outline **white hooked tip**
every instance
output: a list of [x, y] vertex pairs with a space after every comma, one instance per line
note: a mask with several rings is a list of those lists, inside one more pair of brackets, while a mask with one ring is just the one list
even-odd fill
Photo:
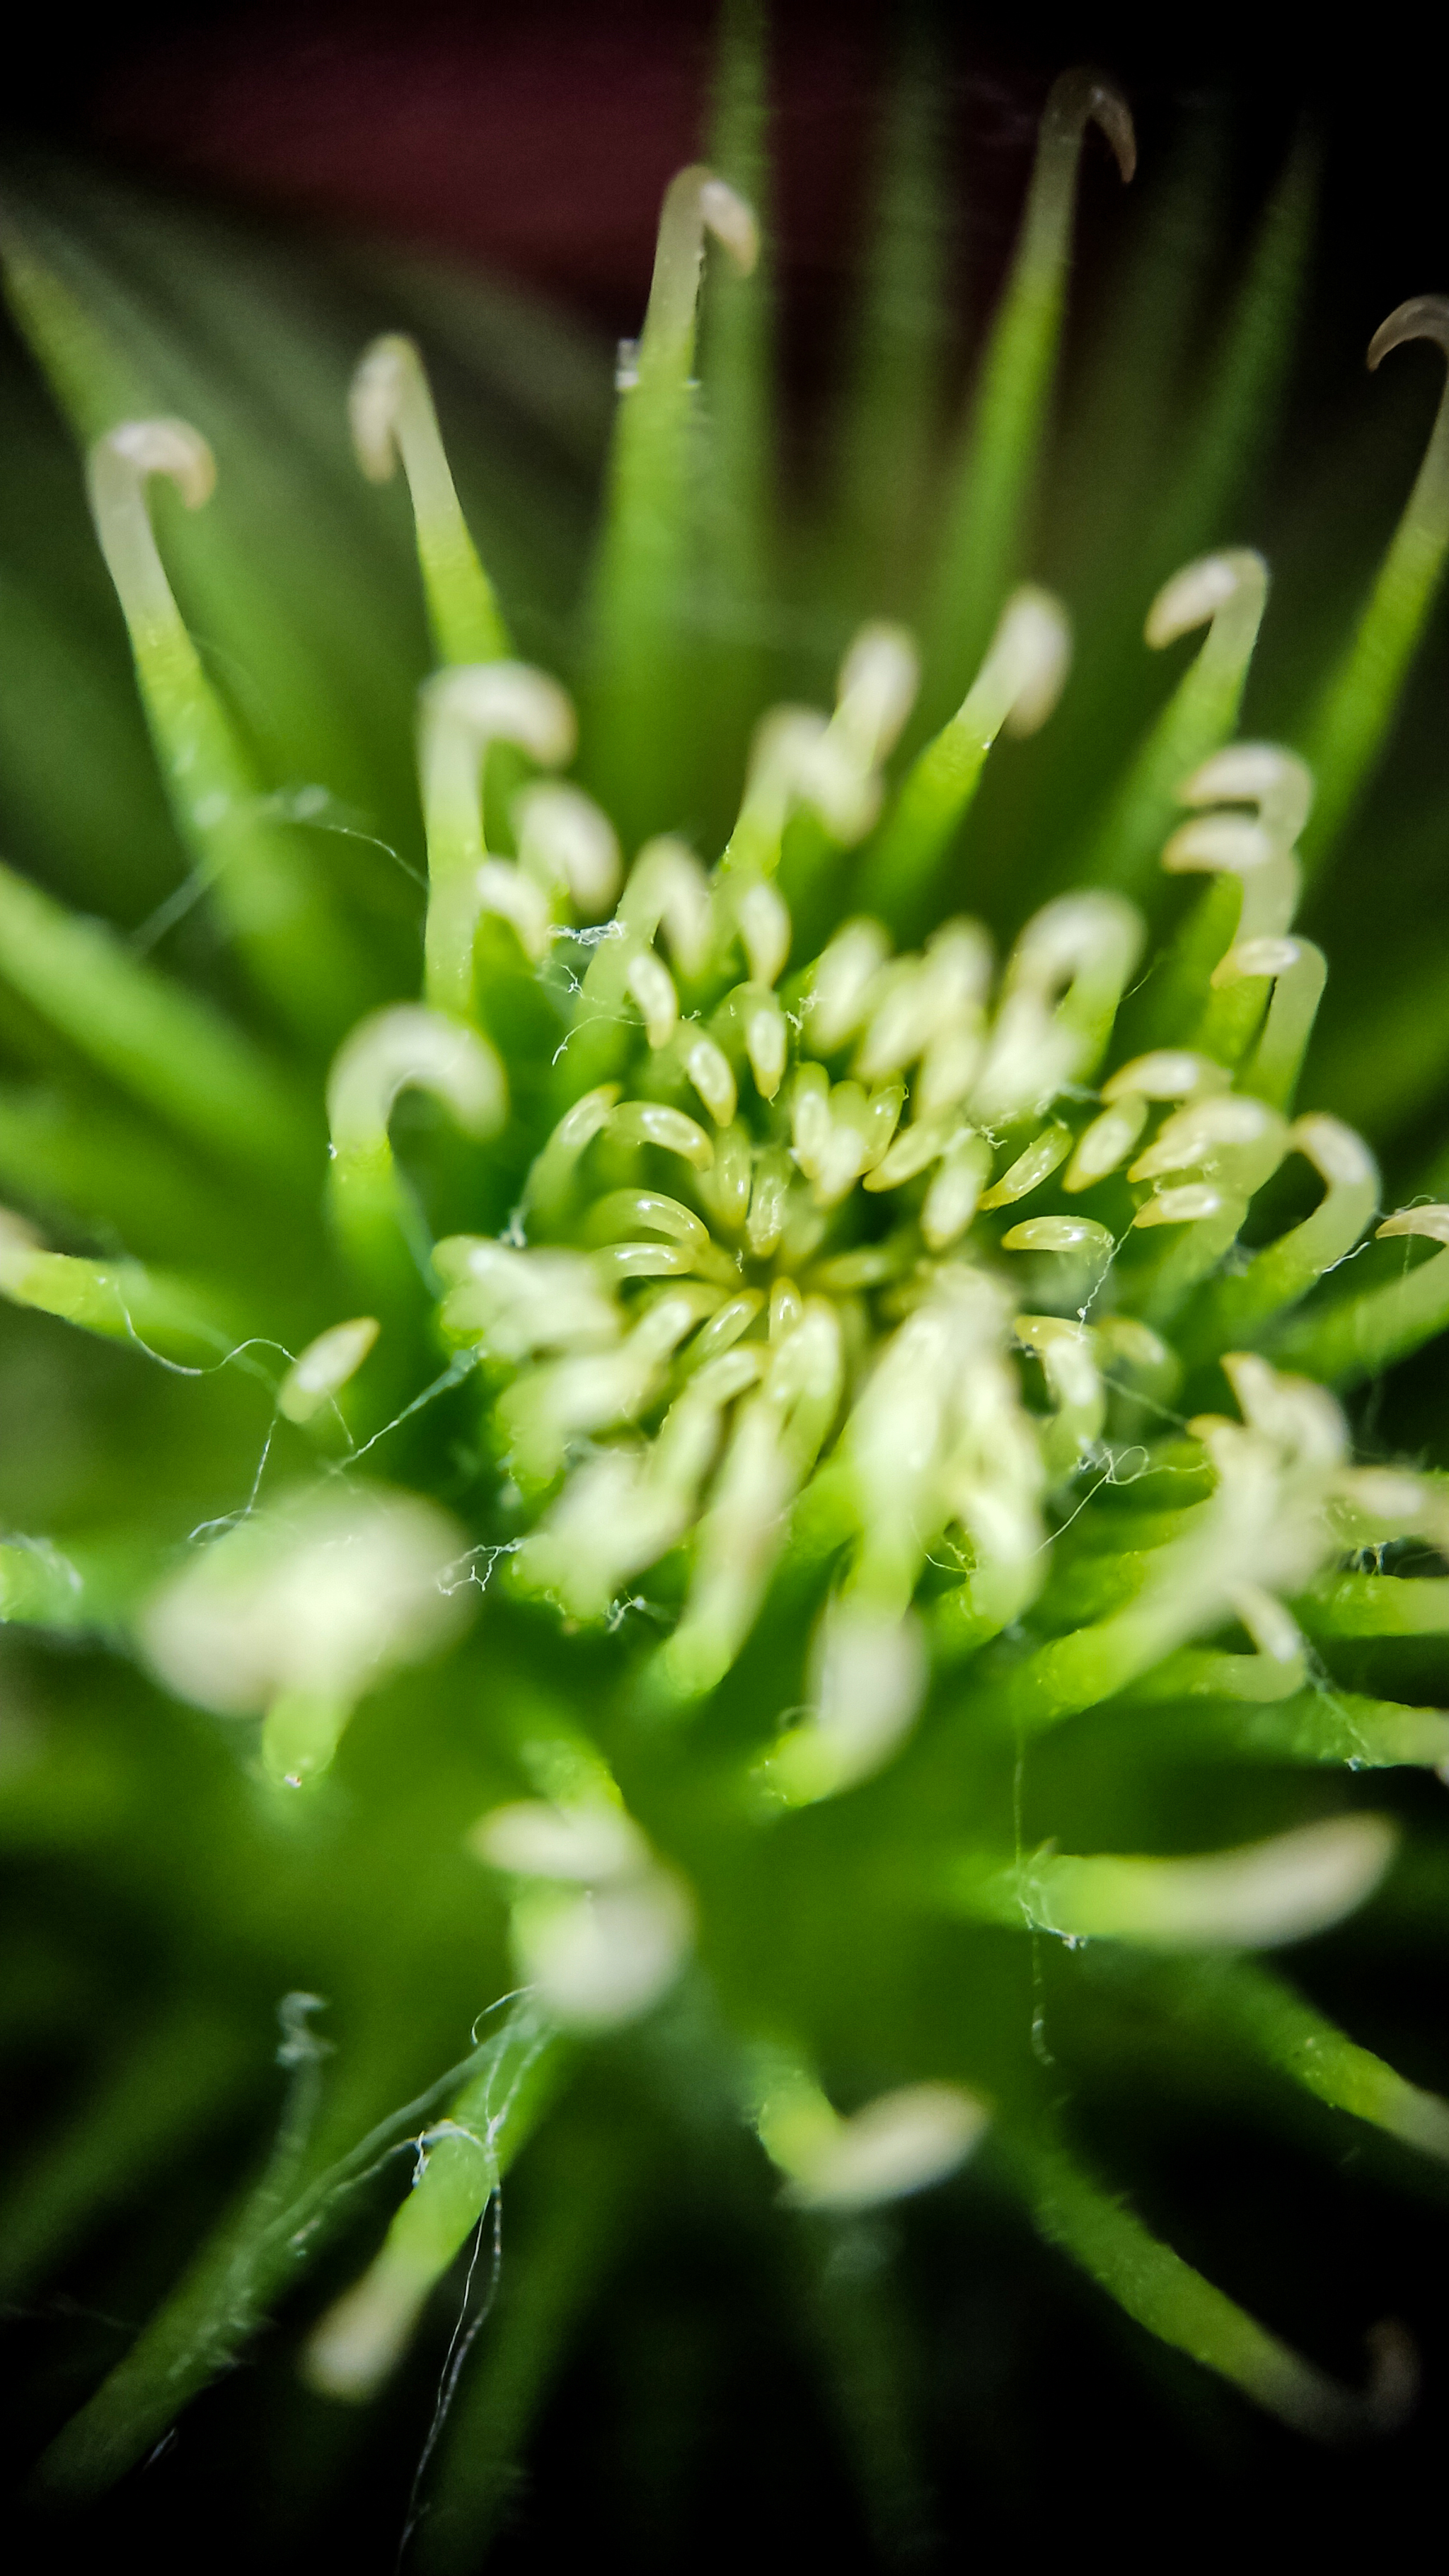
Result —
[[1257, 1844], [1191, 1859], [1062, 1856], [1038, 1863], [1029, 1873], [1032, 1912], [1042, 1926], [1070, 1938], [1114, 1938], [1153, 1947], [1225, 1949], [1271, 1947], [1309, 1937], [1343, 1919], [1373, 1894], [1399, 1844], [1397, 1827], [1382, 1815], [1348, 1815], [1283, 1834]]
[[407, 1087], [428, 1091], [447, 1107], [464, 1133], [482, 1139], [497, 1132], [507, 1113], [507, 1090], [502, 1064], [490, 1044], [465, 1023], [420, 1006], [403, 1004], [386, 1008], [365, 1018], [347, 1037], [334, 1060], [327, 1084], [327, 1108], [333, 1143], [339, 1155], [375, 1155], [386, 1145], [388, 1121], [399, 1093]]
[[493, 1810], [480, 1819], [466, 1837], [469, 1849], [490, 1867], [513, 1876], [596, 1886], [637, 1876], [649, 1868], [651, 1857], [646, 1839], [622, 1808], [605, 1802], [566, 1808], [539, 1801], [522, 1801]]
[[1261, 824], [1239, 815], [1215, 814], [1196, 818], [1176, 829], [1160, 854], [1162, 868], [1169, 873], [1220, 872], [1247, 875], [1267, 866], [1277, 854], [1274, 840]]
[[1159, 650], [1212, 619], [1243, 591], [1251, 589], [1261, 598], [1266, 592], [1267, 568], [1261, 556], [1251, 549], [1233, 549], [1196, 560], [1170, 577], [1151, 604], [1144, 631], [1148, 646]]
[[369, 480], [381, 484], [392, 478], [398, 459], [398, 431], [403, 406], [421, 374], [421, 361], [415, 343], [404, 335], [390, 334], [373, 341], [357, 365], [348, 393], [348, 416], [354, 451], [361, 471]]
[[642, 2017], [677, 1980], [690, 1955], [694, 1937], [694, 1908], [682, 1882], [655, 1864], [644, 1875], [576, 1892], [546, 1885], [525, 1893], [513, 1907], [511, 1938], [516, 1967], [550, 2016], [564, 2028], [590, 2033], [620, 2028]]
[[959, 2169], [980, 2142], [992, 2116], [984, 2103], [960, 2086], [928, 2083], [892, 2091], [825, 2129], [800, 2161], [783, 2197], [795, 2206], [844, 2213], [882, 2206], [934, 2186]]
[[988, 665], [999, 670], [1003, 687], [1010, 690], [1010, 704], [1001, 729], [1009, 738], [1027, 738], [1045, 724], [1058, 704], [1071, 666], [1072, 626], [1065, 605], [1052, 594], [1031, 584], [1020, 587], [1006, 603], [988, 655]]
[[863, 627], [851, 642], [840, 669], [833, 729], [847, 740], [863, 764], [872, 768], [886, 757], [895, 744], [915, 702], [920, 676], [920, 657], [912, 635], [902, 626], [881, 622]]
[[1112, 149], [1123, 183], [1129, 185], [1135, 174], [1137, 154], [1134, 124], [1126, 99], [1115, 83], [1092, 67], [1075, 67], [1059, 75], [1048, 93], [1042, 126], [1081, 134], [1088, 123], [1095, 123]]
[[1179, 802], [1195, 807], [1217, 804], [1248, 804], [1258, 808], [1258, 817], [1278, 847], [1291, 847], [1303, 830], [1312, 808], [1315, 786], [1308, 765], [1295, 754], [1276, 744], [1240, 742], [1228, 745], [1211, 755], [1178, 789]]
[[144, 1607], [139, 1624], [142, 1646], [161, 1680], [181, 1697], [222, 1715], [261, 1715], [283, 1691], [350, 1704], [397, 1668], [426, 1658], [457, 1634], [471, 1607], [465, 1586], [448, 1591], [446, 1578], [466, 1553], [467, 1542], [457, 1524], [430, 1501], [391, 1488], [326, 1485], [290, 1494], [235, 1525], [182, 1568]]
[[573, 706], [558, 683], [545, 673], [514, 661], [459, 666], [438, 672], [422, 685], [420, 708], [425, 747], [461, 737], [482, 752], [495, 740], [515, 743], [543, 767], [558, 767], [572, 757], [578, 736]]
[[216, 467], [210, 444], [191, 424], [179, 417], [126, 421], [103, 435], [91, 450], [93, 487], [110, 459], [123, 468], [137, 489], [152, 475], [161, 474], [173, 482], [189, 510], [205, 505], [215, 489]]
[[279, 1412], [296, 1424], [305, 1424], [330, 1404], [360, 1368], [378, 1338], [381, 1327], [377, 1318], [368, 1316], [347, 1320], [326, 1330], [309, 1344], [282, 1379], [277, 1398]]
[[701, 174], [699, 208], [703, 226], [726, 249], [740, 274], [749, 275], [757, 264], [759, 249], [758, 219], [750, 203], [724, 180], [709, 174]]

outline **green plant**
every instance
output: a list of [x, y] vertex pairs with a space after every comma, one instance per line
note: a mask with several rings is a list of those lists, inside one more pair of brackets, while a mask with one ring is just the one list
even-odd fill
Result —
[[[48, 1323], [36, 1363], [95, 1426], [70, 1502], [0, 1553], [7, 1618], [73, 1642], [44, 1668], [64, 1715], [22, 1748], [2, 1792], [10, 1827], [144, 1885], [179, 1959], [168, 2002], [66, 2137], [32, 2157], [13, 2204], [12, 2264], [39, 2273], [107, 2190], [139, 2184], [232, 2102], [256, 2102], [259, 1998], [281, 1982], [288, 2107], [260, 2178], [252, 2177], [42, 2468], [53, 2489], [103, 2489], [164, 2432], [350, 2223], [359, 2274], [309, 2324], [302, 2366], [315, 2390], [376, 2395], [526, 2148], [548, 2182], [516, 2316], [477, 2357], [430, 2474], [454, 2521], [425, 2523], [418, 2546], [466, 2553], [493, 2517], [541, 2372], [605, 2269], [628, 2211], [668, 2194], [661, 2098], [707, 2159], [712, 2191], [825, 2227], [964, 2171], [1015, 2196], [1139, 2323], [1312, 2432], [1388, 2422], [1402, 2395], [1401, 2351], [1362, 2397], [1212, 2287], [1095, 2178], [1061, 2117], [1039, 2022], [1092, 2032], [1094, 1978], [1151, 2047], [1189, 2023], [1208, 2068], [1263, 2070], [1441, 2160], [1449, 2115], [1248, 1955], [1329, 1927], [1365, 1902], [1393, 1863], [1399, 1832], [1351, 1775], [1449, 1762], [1449, 1715], [1398, 1697], [1394, 1643], [1449, 1627], [1449, 1583], [1419, 1570], [1449, 1544], [1449, 1477], [1367, 1453], [1355, 1462], [1338, 1393], [1409, 1356], [1449, 1319], [1449, 1213], [1418, 1193], [1379, 1219], [1367, 1145], [1328, 1111], [1293, 1114], [1326, 968], [1294, 924], [1304, 873], [1322, 867], [1373, 776], [1449, 542], [1445, 415], [1342, 661], [1311, 691], [1284, 745], [1236, 739], [1268, 575], [1260, 555], [1217, 544], [1285, 335], [1312, 193], [1299, 149], [1266, 218], [1193, 444], [1115, 591], [1081, 690], [1051, 740], [1072, 651], [1053, 593], [1021, 582], [1062, 318], [1073, 192], [1085, 133], [1098, 125], [1130, 178], [1134, 139], [1107, 81], [1070, 73], [1053, 90], [1018, 251], [945, 469], [922, 438], [930, 335], [899, 328], [930, 83], [909, 79], [829, 537], [796, 547], [797, 592], [848, 631], [855, 604], [907, 610], [926, 642], [873, 615], [841, 662], [835, 705], [758, 716], [777, 513], [756, 220], [759, 65], [747, 42], [727, 55], [719, 161], [750, 194], [701, 167], [673, 182], [648, 316], [624, 359], [603, 532], [573, 677], [580, 709], [536, 662], [513, 658], [508, 584], [495, 591], [453, 491], [427, 380], [410, 340], [376, 339], [351, 384], [351, 430], [364, 475], [402, 462], [414, 514], [436, 671], [423, 685], [417, 749], [428, 866], [420, 995], [385, 864], [348, 881], [380, 811], [409, 688], [349, 563], [325, 367], [141, 211], [111, 271], [41, 174], [5, 217], [11, 305], [87, 451], [97, 532], [130, 634], [141, 699], [189, 872], [162, 928], [193, 936], [191, 989], [9, 871], [0, 876], [8, 1045], [36, 1070], [0, 1098], [0, 1168], [69, 1250], [14, 1215], [0, 1236], [0, 1288], [119, 1346], [114, 1371], [70, 1361]], [[257, 387], [214, 432], [251, 456], [245, 515], [212, 544], [207, 334], [256, 335]], [[1168, 694], [1141, 720], [1121, 627], [1146, 613], [1148, 646], [1207, 631]], [[284, 552], [295, 525], [326, 580], [277, 613], [256, 541]], [[693, 378], [700, 269], [711, 234], [739, 273], [712, 279], [702, 402]], [[1399, 308], [1370, 354], [1427, 335], [1449, 346], [1439, 299]], [[993, 815], [983, 780], [993, 743], [1040, 733]], [[206, 328], [152, 319], [156, 260]], [[247, 682], [192, 640], [167, 565]], [[301, 451], [301, 492], [286, 493], [278, 450]]]

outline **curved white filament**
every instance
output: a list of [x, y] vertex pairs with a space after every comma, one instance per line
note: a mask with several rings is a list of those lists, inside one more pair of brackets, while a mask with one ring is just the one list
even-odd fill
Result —
[[387, 1129], [393, 1105], [404, 1088], [424, 1089], [442, 1102], [465, 1133], [482, 1138], [496, 1133], [507, 1112], [507, 1089], [502, 1065], [492, 1047], [476, 1031], [449, 1017], [418, 1005], [398, 1005], [369, 1016], [349, 1035], [334, 1060], [327, 1086], [327, 1109], [335, 1152], [342, 1163], [388, 1159]]

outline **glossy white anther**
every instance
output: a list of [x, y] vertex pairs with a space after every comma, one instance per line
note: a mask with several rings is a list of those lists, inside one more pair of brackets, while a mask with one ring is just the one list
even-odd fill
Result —
[[1063, 1177], [1063, 1189], [1074, 1194], [1094, 1185], [1119, 1167], [1139, 1137], [1150, 1113], [1147, 1099], [1130, 1091], [1106, 1109], [1083, 1131]]
[[1072, 1150], [1071, 1131], [1059, 1124], [1053, 1124], [1042, 1131], [1015, 1160], [981, 1200], [982, 1209], [989, 1210], [1013, 1203], [1027, 1195], [1056, 1170]]
[[334, 1325], [310, 1342], [282, 1379], [277, 1398], [279, 1412], [294, 1423], [305, 1424], [330, 1404], [360, 1368], [378, 1338], [381, 1326], [375, 1317], [359, 1317]]
[[1109, 1230], [1095, 1221], [1056, 1216], [1046, 1216], [1024, 1221], [1008, 1230], [1002, 1238], [1002, 1249], [1067, 1254], [1091, 1253], [1105, 1266], [1114, 1251], [1114, 1240]]
[[1201, 1092], [1226, 1089], [1230, 1078], [1226, 1070], [1208, 1057], [1185, 1050], [1158, 1050], [1127, 1062], [1102, 1085], [1102, 1101], [1113, 1104], [1127, 1095], [1139, 1096], [1146, 1101], [1186, 1100]]
[[815, 1178], [829, 1144], [831, 1124], [829, 1103], [830, 1085], [824, 1069], [817, 1064], [805, 1063], [797, 1071], [791, 1095], [792, 1136], [795, 1159], [808, 1178]]
[[640, 948], [630, 960], [626, 974], [626, 989], [641, 1010], [650, 1047], [657, 1050], [668, 1043], [678, 1023], [678, 995], [668, 971], [652, 949]]
[[687, 1075], [711, 1116], [720, 1127], [728, 1127], [734, 1119], [737, 1106], [737, 1087], [728, 1059], [714, 1041], [703, 1033], [690, 1038], [683, 1050], [682, 1058]]
[[471, 1027], [418, 1005], [397, 1005], [372, 1014], [354, 1029], [338, 1051], [328, 1079], [327, 1108], [333, 1144], [339, 1158], [374, 1157], [387, 1151], [387, 1126], [397, 1097], [404, 1088], [423, 1089], [441, 1101], [465, 1133], [483, 1138], [497, 1132], [507, 1112], [504, 1071], [493, 1048]]
[[1215, 1167], [1227, 1151], [1261, 1144], [1277, 1130], [1287, 1137], [1280, 1115], [1259, 1101], [1243, 1095], [1218, 1094], [1190, 1104], [1168, 1119], [1151, 1146], [1129, 1167], [1128, 1179], [1136, 1182], [1200, 1166]]
[[778, 1247], [784, 1227], [790, 1177], [788, 1162], [783, 1154], [769, 1149], [756, 1158], [746, 1226], [748, 1248], [756, 1258], [768, 1258]]
[[950, 1114], [928, 1120], [918, 1119], [897, 1134], [883, 1158], [865, 1176], [864, 1187], [874, 1194], [897, 1186], [914, 1177], [951, 1146], [963, 1142], [975, 1132]]
[[743, 1026], [746, 1051], [759, 1093], [767, 1101], [774, 1099], [784, 1073], [788, 1049], [788, 1032], [783, 1012], [772, 994], [759, 989], [742, 1001], [740, 1014]]
[[1230, 1351], [1220, 1361], [1247, 1424], [1273, 1442], [1288, 1462], [1317, 1469], [1332, 1469], [1344, 1463], [1348, 1445], [1347, 1425], [1341, 1408], [1328, 1390], [1305, 1378], [1279, 1372], [1257, 1354]]
[[1167, 1189], [1161, 1189], [1137, 1211], [1133, 1223], [1139, 1229], [1167, 1225], [1198, 1222], [1222, 1213], [1227, 1204], [1223, 1192], [1209, 1184], [1194, 1183]]
[[715, 1160], [715, 1145], [705, 1130], [685, 1114], [663, 1103], [629, 1100], [608, 1111], [605, 1123], [611, 1136], [626, 1144], [652, 1144], [687, 1159], [698, 1172], [709, 1172]]
[[[1080, 1323], [1053, 1316], [1018, 1316], [1014, 1325], [1018, 1341], [1036, 1354], [1057, 1411], [1043, 1433], [1043, 1456], [1049, 1478], [1056, 1484], [1071, 1475], [1101, 1434], [1106, 1419], [1106, 1398], [1091, 1332]], [[1069, 1221], [1045, 1219], [1013, 1230], [1006, 1239], [1007, 1247], [1059, 1251], [1074, 1249], [1061, 1240], [1043, 1240], [1043, 1230]], [[1014, 1243], [1013, 1237], [1039, 1237], [1030, 1244]], [[1107, 1258], [1114, 1247], [1107, 1237]], [[1100, 1256], [1100, 1245], [1090, 1250]]]
[[621, 868], [618, 842], [611, 823], [601, 808], [578, 788], [556, 781], [538, 781], [521, 791], [512, 808], [521, 869], [549, 893], [566, 892], [583, 914], [604, 912], [618, 891]]

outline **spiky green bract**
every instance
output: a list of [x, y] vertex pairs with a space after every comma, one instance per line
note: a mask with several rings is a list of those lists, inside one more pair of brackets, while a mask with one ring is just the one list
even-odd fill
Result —
[[[117, 806], [144, 861], [109, 904], [87, 799], [32, 854], [123, 920], [108, 930], [9, 869], [0, 878], [0, 960], [14, 1073], [0, 1102], [0, 1280], [22, 1352], [88, 1444], [33, 1442], [0, 1556], [0, 1609], [31, 1637], [38, 1715], [0, 1783], [5, 1831], [68, 1856], [100, 1903], [139, 1904], [176, 1964], [137, 1992], [70, 2131], [26, 2147], [6, 2226], [11, 2294], [54, 2276], [113, 2196], [153, 2209], [212, 2124], [276, 2116], [261, 2034], [280, 1994], [285, 2102], [270, 2153], [231, 2183], [130, 2348], [55, 2437], [38, 2475], [53, 2497], [93, 2496], [138, 2461], [275, 2310], [297, 2324], [276, 2404], [380, 2404], [450, 2273], [468, 2281], [410, 2524], [419, 2564], [473, 2564], [572, 2328], [666, 2211], [696, 2210], [816, 2272], [821, 2336], [881, 2534], [916, 2511], [906, 2372], [858, 2256], [867, 2214], [926, 2190], [1005, 2194], [1140, 2324], [1311, 2434], [1381, 2428], [1407, 2386], [1398, 2346], [1358, 2393], [1196, 2270], [1096, 2172], [1052, 2052], [1092, 2057], [1108, 1990], [1157, 2069], [1181, 2052], [1445, 2158], [1449, 2110], [1251, 1957], [1332, 1928], [1389, 1886], [1401, 1844], [1386, 1774], [1449, 1764], [1449, 1714], [1437, 1706], [1449, 1478], [1356, 1444], [1338, 1396], [1415, 1352], [1449, 1319], [1449, 1211], [1417, 1192], [1392, 1215], [1348, 1102], [1296, 1107], [1326, 963], [1296, 917], [1316, 780], [1293, 744], [1236, 738], [1269, 588], [1264, 556], [1235, 541], [1224, 452], [1269, 401], [1307, 217], [1302, 149], [1271, 206], [1208, 391], [1198, 449], [1110, 583], [1098, 640], [1115, 668], [1125, 598], [1156, 652], [1202, 638], [1157, 692], [1107, 683], [1070, 675], [1071, 619], [1029, 569], [1082, 132], [1095, 119], [1131, 175], [1131, 119], [1099, 75], [1069, 74], [1050, 96], [1024, 235], [940, 489], [915, 449], [899, 527], [872, 499], [898, 388], [865, 348], [835, 458], [844, 523], [797, 546], [838, 661], [830, 712], [814, 646], [781, 705], [748, 606], [783, 595], [762, 314], [743, 275], [697, 337], [701, 263], [753, 256], [762, 81], [757, 13], [736, 9], [721, 92], [724, 173], [696, 164], [670, 186], [645, 334], [626, 364], [576, 662], [545, 649], [544, 571], [502, 552], [514, 513], [460, 503], [418, 343], [388, 330], [350, 380], [355, 460], [377, 481], [401, 458], [421, 559], [412, 603], [347, 446], [346, 368], [239, 253], [77, 182], [63, 221], [42, 173], [6, 212], [11, 303], [91, 459], [90, 497], [144, 716], [160, 760], [185, 888], [130, 941], [161, 808]], [[1369, 790], [1439, 564], [1437, 445], [1333, 686], [1318, 847]], [[922, 295], [907, 341], [930, 381], [929, 116], [914, 54], [894, 113], [877, 289]], [[106, 2020], [106, 1965], [61, 1900], [40, 1917], [59, 2030]], [[720, 832], [698, 834], [741, 709], [759, 719]], [[947, 530], [933, 597], [884, 558], [933, 524]], [[1041, 791], [1037, 823], [983, 810], [1010, 762]], [[426, 914], [398, 917], [378, 850], [426, 879]], [[527, 2223], [500, 2259], [499, 2189], [516, 2158]], [[297, 542], [265, 581], [267, 511]], [[1192, 528], [1191, 561], [1154, 561], [1164, 529]], [[441, 289], [413, 315], [447, 348]], [[398, 785], [415, 709], [416, 802]]]

